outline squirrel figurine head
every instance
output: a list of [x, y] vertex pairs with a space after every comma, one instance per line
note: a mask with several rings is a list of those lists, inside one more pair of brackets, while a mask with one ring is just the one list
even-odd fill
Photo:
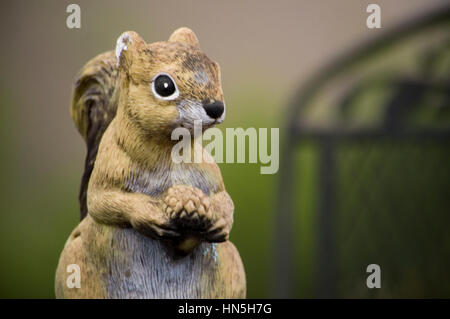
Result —
[[194, 126], [194, 121], [201, 121], [203, 130], [223, 121], [225, 117], [225, 107], [221, 85], [219, 65], [207, 57], [200, 49], [198, 40], [193, 31], [187, 28], [180, 28], [173, 33], [167, 42], [157, 42], [148, 44], [135, 32], [131, 31], [125, 32], [118, 38], [115, 52], [120, 73], [120, 83], [121, 93], [119, 107], [117, 114], [121, 113], [137, 124], [144, 133], [151, 135], [170, 134], [175, 127], [184, 127], [192, 131]]
[[[200, 121], [203, 130], [224, 120], [225, 116], [225, 107], [221, 85], [219, 65], [210, 59], [201, 51], [197, 37], [192, 30], [184, 27], [175, 31], [166, 42], [157, 42], [148, 44], [134, 31], [125, 32], [118, 38], [115, 51], [110, 51], [99, 55], [88, 62], [77, 76], [72, 97], [71, 114], [77, 128], [87, 145], [87, 152], [79, 197], [81, 209], [81, 219], [87, 215], [86, 197], [88, 185], [93, 169], [100, 143], [106, 130], [116, 118], [121, 126], [115, 130], [124, 133], [120, 138], [122, 142], [124, 137], [131, 140], [125, 143], [135, 156], [141, 156], [142, 143], [152, 137], [153, 142], [167, 143], [169, 147], [175, 142], [171, 140], [171, 134], [176, 127], [184, 127], [190, 130], [192, 135], [194, 122]], [[142, 138], [141, 143], [136, 143], [136, 138]]]

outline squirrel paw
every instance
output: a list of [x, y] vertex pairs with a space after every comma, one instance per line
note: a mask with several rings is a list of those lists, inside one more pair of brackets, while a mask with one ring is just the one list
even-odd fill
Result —
[[169, 188], [163, 204], [163, 209], [170, 218], [173, 221], [178, 225], [185, 226], [197, 230], [205, 230], [211, 226], [212, 214], [210, 207], [210, 198], [201, 190], [192, 186], [184, 185], [177, 185]]
[[225, 218], [217, 218], [219, 219], [215, 220], [207, 230], [207, 231], [201, 233], [202, 237], [207, 241], [210, 242], [223, 242], [228, 240], [229, 238], [229, 233], [231, 229], [231, 227]]
[[233, 223], [233, 219], [234, 205], [231, 198], [227, 192], [223, 191], [213, 195], [211, 198], [211, 209], [214, 213], [211, 226], [201, 235], [205, 240], [211, 242], [222, 242], [228, 240], [231, 229]]
[[156, 239], [167, 239], [169, 240], [178, 238], [180, 235], [170, 224], [170, 220], [161, 215], [156, 218], [148, 218], [148, 216], [133, 216], [130, 221], [131, 226], [138, 231], [143, 234], [149, 237]]

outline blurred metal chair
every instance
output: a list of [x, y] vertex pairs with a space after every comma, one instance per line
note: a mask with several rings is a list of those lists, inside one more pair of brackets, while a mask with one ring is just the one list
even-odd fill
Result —
[[[398, 159], [389, 159], [388, 152], [397, 150], [403, 142], [409, 143], [416, 151], [417, 157], [426, 157], [425, 150], [420, 149], [425, 142], [438, 146], [436, 163], [443, 166], [449, 158], [450, 125], [450, 7], [446, 6], [421, 18], [413, 20], [352, 52], [331, 64], [305, 85], [293, 99], [287, 116], [287, 129], [281, 156], [274, 256], [275, 264], [273, 280], [274, 298], [296, 297], [297, 269], [294, 248], [296, 243], [294, 214], [301, 214], [294, 205], [294, 199], [300, 194], [293, 181], [298, 163], [294, 158], [295, 151], [306, 141], [314, 142], [318, 151], [318, 205], [316, 213], [318, 229], [315, 292], [313, 296], [322, 298], [345, 297], [337, 288], [340, 279], [337, 247], [343, 240], [338, 238], [337, 232], [360, 226], [347, 223], [342, 227], [337, 221], [344, 216], [338, 210], [353, 211], [374, 209], [369, 201], [364, 205], [364, 198], [368, 193], [375, 192], [376, 204], [390, 212], [395, 209], [384, 205], [383, 198], [398, 206], [399, 216], [408, 214], [405, 204], [406, 199], [394, 194], [384, 194], [385, 185], [394, 184], [389, 178], [395, 175], [405, 155], [396, 155]], [[353, 170], [354, 178], [361, 173], [362, 161], [378, 162], [379, 170], [386, 170], [384, 181], [375, 182], [378, 169], [369, 169], [369, 174], [357, 182], [365, 185], [362, 196], [357, 186], [356, 198], [343, 198], [342, 194], [337, 194], [338, 189], [350, 189], [350, 181], [342, 187], [342, 171], [345, 165], [337, 163], [340, 150], [346, 144], [362, 143], [375, 147], [386, 142], [391, 146], [389, 151], [375, 151], [378, 155], [370, 157], [370, 149], [360, 147]], [[450, 212], [450, 203], [439, 194], [438, 202], [430, 205]], [[450, 174], [447, 169], [442, 170], [436, 169], [427, 181], [436, 180], [435, 175]], [[449, 176], [436, 187], [448, 187], [450, 193]], [[359, 202], [354, 208], [345, 208], [348, 201]], [[450, 265], [450, 255], [445, 262]], [[398, 219], [391, 223], [396, 227]], [[349, 221], [354, 217], [346, 217]]]

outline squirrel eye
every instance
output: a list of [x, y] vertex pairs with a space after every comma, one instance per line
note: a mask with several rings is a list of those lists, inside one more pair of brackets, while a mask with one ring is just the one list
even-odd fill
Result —
[[173, 80], [170, 75], [164, 73], [160, 73], [154, 78], [152, 82], [152, 89], [155, 96], [160, 99], [165, 100], [172, 100], [177, 98], [179, 94], [178, 88]]

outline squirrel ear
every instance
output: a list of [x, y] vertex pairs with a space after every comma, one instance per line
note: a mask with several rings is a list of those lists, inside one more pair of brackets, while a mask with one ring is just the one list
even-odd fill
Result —
[[141, 48], [145, 47], [145, 42], [136, 32], [132, 31], [128, 31], [123, 33], [117, 40], [115, 52], [117, 60], [117, 65], [121, 68], [128, 70], [133, 62], [133, 58]]
[[200, 47], [198, 38], [197, 37], [194, 32], [191, 29], [184, 27], [178, 29], [173, 32], [169, 39], [169, 42], [180, 42], [189, 44], [199, 48]]

